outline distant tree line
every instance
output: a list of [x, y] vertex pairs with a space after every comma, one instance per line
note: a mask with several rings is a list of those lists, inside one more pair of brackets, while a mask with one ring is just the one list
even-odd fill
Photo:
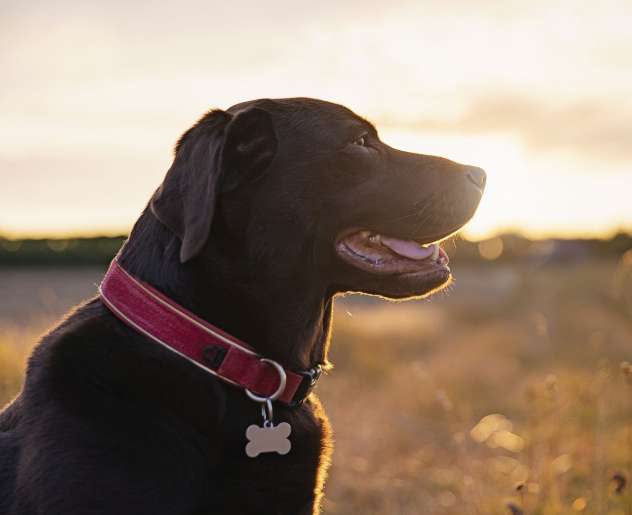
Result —
[[[459, 236], [442, 243], [452, 259], [463, 261], [502, 261], [565, 262], [599, 258], [619, 258], [629, 251], [628, 258], [632, 263], [632, 234], [621, 232], [608, 239], [567, 239], [557, 238], [538, 240], [533, 240], [518, 234], [506, 234], [480, 241], [471, 241]], [[125, 241], [126, 235], [108, 237], [84, 237], [64, 239], [56, 238], [32, 239], [11, 239], [0, 237], [0, 266], [100, 266], [108, 264]]]
[[125, 240], [127, 236], [116, 236], [114, 237], [86, 237], [63, 239], [54, 238], [38, 239], [8, 239], [0, 237], [0, 266], [84, 266], [107, 265], [114, 256]]
[[[610, 238], [578, 238], [574, 239], [568, 238], [531, 239], [519, 234], [509, 233], [476, 242], [458, 238], [452, 243], [448, 241], [445, 245], [449, 255], [453, 256], [457, 259], [469, 261], [526, 261], [540, 263], [556, 263], [580, 261], [590, 259], [620, 258], [627, 252], [632, 251], [632, 234], [620, 232]], [[632, 252], [626, 256], [632, 261]]]

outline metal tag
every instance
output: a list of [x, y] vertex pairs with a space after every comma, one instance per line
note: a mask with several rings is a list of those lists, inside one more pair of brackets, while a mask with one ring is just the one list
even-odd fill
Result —
[[246, 431], [246, 436], [249, 441], [245, 449], [247, 456], [253, 458], [262, 453], [266, 453], [275, 452], [281, 455], [285, 455], [289, 453], [291, 449], [291, 443], [289, 439], [291, 432], [291, 426], [287, 422], [283, 422], [275, 426], [269, 421], [265, 421], [263, 428], [254, 424], [249, 426]]

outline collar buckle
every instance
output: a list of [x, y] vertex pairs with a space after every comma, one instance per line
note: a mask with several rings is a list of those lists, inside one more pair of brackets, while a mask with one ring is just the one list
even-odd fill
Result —
[[319, 364], [308, 370], [297, 372], [304, 377], [303, 378], [289, 406], [294, 407], [301, 405], [313, 390], [322, 374], [323, 370], [321, 365]]

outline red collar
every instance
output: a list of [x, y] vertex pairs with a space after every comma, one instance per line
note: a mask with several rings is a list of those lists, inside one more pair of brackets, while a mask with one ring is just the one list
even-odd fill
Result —
[[105, 305], [123, 322], [146, 336], [215, 376], [235, 386], [243, 388], [252, 399], [258, 401], [277, 400], [289, 406], [298, 406], [309, 394], [321, 373], [320, 365], [306, 372], [291, 372], [275, 362], [261, 357], [250, 346], [198, 317], [161, 293], [148, 284], [134, 277], [124, 270], [115, 258], [98, 289]]

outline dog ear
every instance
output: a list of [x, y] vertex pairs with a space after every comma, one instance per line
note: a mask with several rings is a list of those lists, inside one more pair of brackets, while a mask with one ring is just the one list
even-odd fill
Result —
[[207, 239], [213, 216], [218, 193], [218, 183], [221, 172], [220, 156], [224, 138], [224, 130], [231, 117], [228, 113], [218, 110], [210, 112], [203, 117], [191, 128], [183, 134], [176, 145], [174, 161], [161, 185], [150, 199], [150, 208], [155, 217], [181, 239], [180, 259], [183, 264], [199, 254]]
[[180, 260], [185, 263], [199, 254], [208, 238], [218, 197], [221, 191], [231, 191], [243, 180], [256, 176], [255, 172], [262, 171], [268, 167], [276, 151], [277, 143], [271, 119], [267, 112], [257, 108], [248, 108], [233, 115], [219, 110], [208, 113], [181, 137], [176, 146], [175, 159], [162, 184], [156, 191], [150, 201], [150, 209], [155, 217], [181, 239]]

